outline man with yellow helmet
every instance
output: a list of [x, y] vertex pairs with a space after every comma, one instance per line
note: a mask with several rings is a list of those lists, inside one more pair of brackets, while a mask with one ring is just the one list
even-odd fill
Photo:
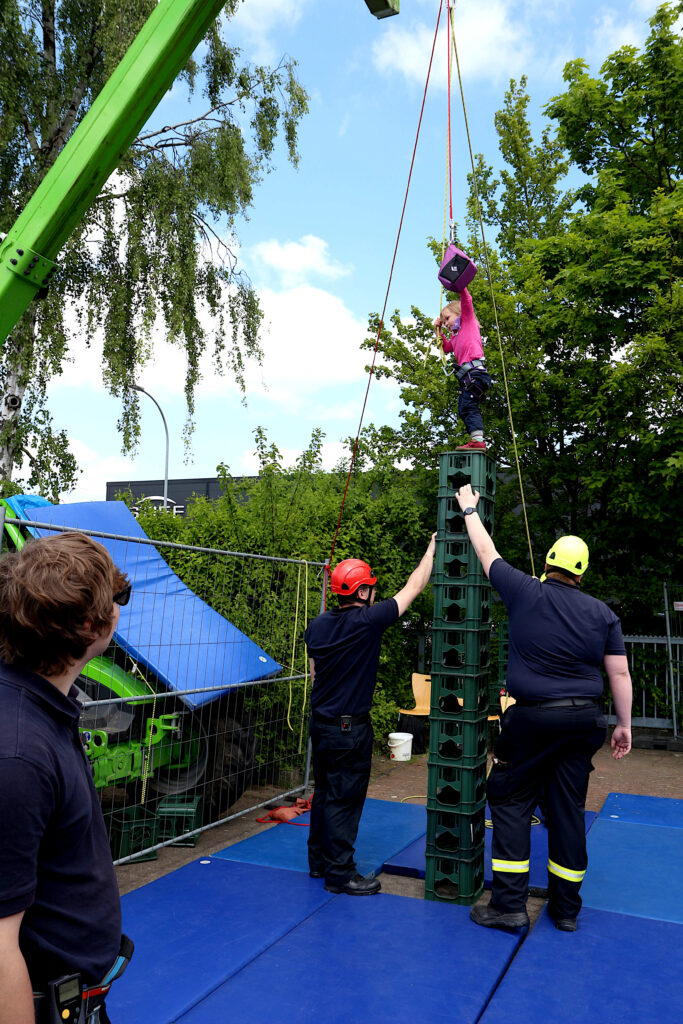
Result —
[[394, 597], [375, 603], [377, 579], [367, 562], [360, 559], [345, 559], [335, 567], [330, 580], [332, 592], [338, 597], [339, 605], [317, 616], [308, 626], [305, 637], [309, 655], [312, 682], [310, 735], [315, 786], [312, 804], [308, 845], [310, 876], [325, 878], [325, 887], [329, 892], [356, 895], [371, 895], [381, 890], [377, 878], [361, 876], [356, 870], [354, 845], [369, 782], [373, 741], [373, 732], [369, 714], [375, 688], [383, 632], [399, 619], [428, 583], [433, 566], [436, 539], [433, 534], [424, 556], [403, 587]]
[[630, 752], [632, 687], [619, 619], [607, 605], [578, 589], [589, 562], [589, 550], [581, 537], [561, 536], [547, 552], [544, 575], [539, 580], [512, 567], [499, 554], [476, 511], [479, 495], [467, 484], [456, 493], [470, 539], [485, 572], [503, 600], [509, 615], [508, 691], [516, 702], [505, 711], [486, 790], [493, 822], [492, 850], [493, 882], [490, 904], [472, 907], [471, 920], [486, 927], [509, 929], [528, 925], [527, 904], [531, 818], [542, 790], [546, 796], [549, 850], [548, 871], [549, 912], [558, 930], [576, 931], [581, 902], [579, 891], [587, 866], [585, 831], [585, 801], [593, 755], [604, 744], [607, 722], [599, 703], [603, 690], [602, 665], [609, 680], [617, 722], [611, 738], [612, 756], [618, 760]]

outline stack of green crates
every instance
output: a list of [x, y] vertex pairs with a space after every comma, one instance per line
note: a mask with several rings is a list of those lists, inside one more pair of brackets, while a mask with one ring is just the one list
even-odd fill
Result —
[[487, 732], [491, 679], [490, 652], [491, 610], [491, 589], [470, 542], [454, 491], [467, 482], [481, 495], [477, 511], [490, 534], [493, 530], [496, 463], [483, 452], [453, 452], [440, 456], [432, 654], [430, 736], [428, 771], [428, 813], [425, 898], [471, 905], [483, 891], [486, 783]]

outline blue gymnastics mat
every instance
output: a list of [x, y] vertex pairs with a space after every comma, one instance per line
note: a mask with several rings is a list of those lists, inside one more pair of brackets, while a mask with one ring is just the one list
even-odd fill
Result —
[[678, 828], [683, 828], [683, 799], [663, 798], [613, 792], [608, 794], [607, 798], [599, 814], [600, 819], [607, 819], [624, 822]]
[[645, 825], [598, 818], [588, 836], [588, 868], [581, 891], [584, 905], [597, 909], [644, 918], [683, 923], [683, 836], [679, 828], [668, 828], [658, 825]]
[[170, 1024], [333, 897], [319, 883], [303, 875], [203, 857], [122, 897], [123, 929], [135, 942], [135, 954], [124, 976], [113, 986], [106, 1003], [112, 1019], [130, 1024]]
[[[356, 858], [358, 870], [361, 874], [379, 873], [385, 861], [420, 836], [426, 834], [426, 807], [367, 798], [362, 814], [356, 845]], [[296, 871], [308, 872], [307, 844], [308, 828], [287, 824], [279, 824], [267, 830], [226, 848], [212, 856], [223, 859], [246, 862]], [[304, 825], [309, 822], [309, 815], [305, 814], [294, 820]]]
[[[545, 825], [532, 825], [531, 834], [530, 869], [529, 886], [534, 893], [545, 894], [547, 890], [548, 837]], [[419, 878], [425, 878], [426, 842], [426, 835], [412, 843], [385, 863], [383, 870], [387, 873]], [[492, 884], [491, 849], [492, 829], [488, 826], [485, 833], [485, 887], [490, 888]], [[585, 812], [586, 832], [590, 829], [597, 816], [595, 812]], [[490, 821], [490, 812], [487, 805], [486, 816]]]
[[683, 1002], [683, 974], [678, 953], [683, 946], [683, 925], [647, 920], [585, 908], [579, 916], [579, 926], [576, 934], [557, 931], [544, 908], [481, 1019], [481, 1024], [546, 1024], [553, 1021], [565, 1021], [569, 1024], [679, 1024]]
[[478, 927], [469, 920], [469, 908], [382, 894], [366, 898], [339, 896], [309, 918], [191, 1010], [178, 1024], [214, 1024], [226, 1021], [255, 1024], [271, 1020], [288, 1024], [368, 1024], [475, 1024], [521, 941], [521, 936]]

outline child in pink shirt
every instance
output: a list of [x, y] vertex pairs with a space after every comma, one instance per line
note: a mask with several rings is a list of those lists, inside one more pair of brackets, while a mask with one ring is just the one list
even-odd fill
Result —
[[458, 447], [457, 450], [485, 450], [483, 420], [479, 405], [491, 384], [491, 379], [484, 364], [482, 342], [479, 324], [474, 313], [471, 296], [465, 287], [458, 298], [448, 303], [434, 322], [437, 337], [442, 336], [444, 353], [453, 352], [457, 366], [456, 373], [460, 387], [458, 412], [470, 433], [471, 441]]

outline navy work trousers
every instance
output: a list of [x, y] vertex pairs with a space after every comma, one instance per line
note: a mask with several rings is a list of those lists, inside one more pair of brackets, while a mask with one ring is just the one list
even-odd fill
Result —
[[311, 870], [324, 872], [326, 882], [336, 885], [345, 884], [356, 872], [354, 849], [359, 824], [367, 792], [370, 775], [373, 740], [373, 731], [370, 722], [353, 725], [348, 731], [342, 731], [340, 724], [321, 723], [313, 715], [311, 719], [312, 762], [315, 788], [311, 807], [308, 846], [309, 866]]
[[603, 745], [606, 734], [606, 719], [597, 703], [579, 707], [510, 706], [503, 716], [501, 733], [494, 747], [494, 763], [488, 779], [487, 791], [493, 826], [492, 843], [493, 879], [491, 904], [500, 911], [515, 913], [524, 909], [528, 892], [531, 818], [541, 793], [545, 791], [549, 849], [548, 871], [549, 911], [555, 918], [575, 918], [581, 908], [580, 887], [587, 865], [585, 829], [585, 802], [593, 755]]

